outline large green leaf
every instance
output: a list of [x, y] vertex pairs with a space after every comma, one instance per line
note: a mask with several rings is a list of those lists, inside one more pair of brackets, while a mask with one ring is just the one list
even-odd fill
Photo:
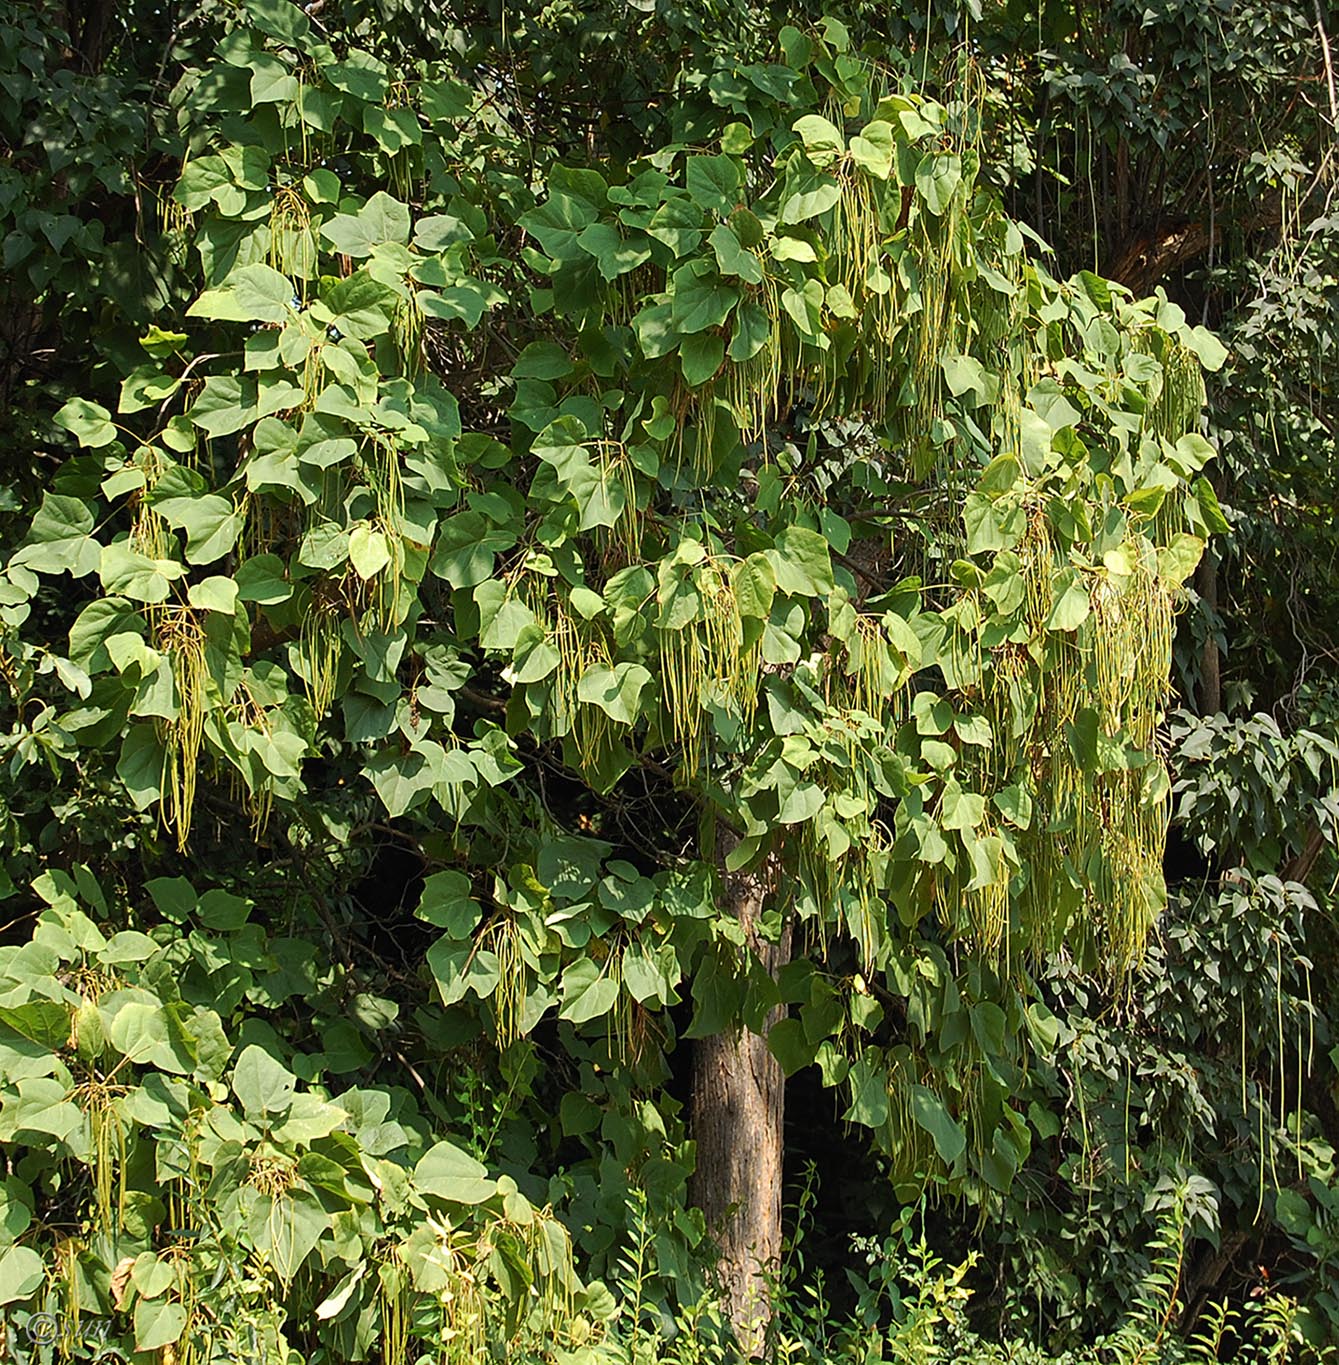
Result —
[[952, 1165], [966, 1150], [966, 1135], [960, 1124], [953, 1118], [939, 1096], [924, 1085], [916, 1084], [912, 1086], [912, 1113], [916, 1123], [932, 1136], [938, 1156], [948, 1165]]
[[453, 1143], [444, 1140], [437, 1143], [419, 1160], [412, 1173], [412, 1183], [418, 1190], [453, 1204], [474, 1206], [491, 1198], [498, 1193], [498, 1181], [489, 1178], [486, 1168], [478, 1161]]
[[359, 259], [370, 256], [376, 247], [385, 243], [406, 243], [410, 235], [411, 219], [409, 209], [402, 203], [383, 191], [377, 191], [356, 214], [339, 213], [321, 226], [321, 233], [341, 253]]
[[642, 692], [652, 680], [650, 671], [640, 664], [623, 662], [610, 667], [598, 666], [583, 673], [578, 684], [578, 696], [581, 701], [597, 706], [614, 720], [625, 725], [634, 724], [639, 714], [639, 703]]
[[229, 499], [211, 494], [199, 497], [168, 498], [154, 505], [156, 510], [172, 527], [184, 529], [186, 533], [186, 559], [193, 564], [209, 564], [231, 551], [242, 528], [244, 517]]
[[789, 526], [776, 535], [774, 552], [769, 556], [778, 588], [787, 594], [810, 597], [826, 597], [834, 586], [829, 545], [825, 538], [816, 532], [800, 526]]
[[738, 290], [726, 283], [707, 263], [698, 261], [682, 267], [674, 273], [672, 282], [671, 319], [674, 326], [680, 333], [687, 334], [722, 325], [739, 299]]
[[155, 604], [165, 601], [170, 591], [172, 582], [184, 575], [185, 567], [175, 560], [149, 558], [133, 549], [128, 540], [118, 540], [102, 547], [99, 563], [99, 576], [105, 591], [139, 602]]
[[268, 1051], [254, 1043], [244, 1048], [238, 1057], [232, 1076], [232, 1089], [247, 1115], [254, 1121], [262, 1123], [287, 1113], [293, 1102], [297, 1079]]
[[14, 1245], [0, 1253], [0, 1304], [7, 1304], [27, 1299], [41, 1286], [46, 1274], [46, 1268], [40, 1255], [29, 1247]]
[[956, 153], [940, 152], [930, 152], [923, 157], [916, 169], [915, 176], [915, 185], [932, 213], [939, 217], [943, 215], [962, 182], [962, 160]]
[[76, 436], [81, 446], [98, 448], [108, 445], [116, 439], [116, 429], [107, 410], [98, 404], [82, 398], [76, 397], [68, 400], [53, 418], [56, 423]]
[[101, 548], [90, 534], [93, 528], [93, 516], [83, 499], [44, 492], [41, 506], [33, 520], [25, 543], [13, 561], [41, 573], [69, 572], [73, 577], [81, 577], [99, 568]]
[[619, 993], [619, 983], [590, 958], [580, 958], [570, 964], [563, 973], [562, 986], [562, 1004], [558, 1016], [578, 1024], [606, 1015], [613, 1008]]

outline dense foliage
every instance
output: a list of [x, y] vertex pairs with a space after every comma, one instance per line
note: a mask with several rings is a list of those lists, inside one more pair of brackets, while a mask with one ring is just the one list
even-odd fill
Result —
[[[92, 1359], [108, 1345], [167, 1360], [730, 1359], [752, 1344], [798, 1359], [1263, 1359], [1323, 1350], [1339, 1323], [1326, 888], [1339, 812], [1325, 620], [1330, 570], [1325, 112], [1286, 99], [1327, 20], [1293, 5], [929, 10], [774, 16], [764, 8], [520, 6], [453, 16], [250, 0], [192, 8], [21, 5], [2, 26], [5, 477], [3, 575], [5, 939], [0, 951], [0, 1303], [17, 1360]], [[790, 1080], [788, 1245], [751, 1334], [717, 1304], [686, 1109], [695, 1041], [758, 1032]], [[1284, 145], [1221, 185], [1224, 131], [1247, 109]], [[1270, 614], [1302, 574], [1318, 586], [1284, 643]], [[747, 876], [766, 892], [756, 923], [733, 913], [728, 889]], [[1188, 231], [1206, 184], [1213, 219]]]

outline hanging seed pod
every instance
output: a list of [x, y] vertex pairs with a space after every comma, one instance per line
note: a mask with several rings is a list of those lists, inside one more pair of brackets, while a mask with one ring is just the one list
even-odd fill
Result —
[[317, 252], [310, 225], [310, 210], [306, 199], [297, 185], [289, 184], [276, 189], [271, 205], [267, 262], [275, 270], [296, 282], [295, 292], [304, 305], [306, 301], [307, 282], [316, 269]]
[[318, 717], [326, 715], [335, 698], [338, 674], [343, 652], [342, 625], [346, 612], [344, 601], [336, 586], [319, 583], [313, 586], [310, 604], [302, 619], [298, 643], [298, 654], [301, 661], [301, 674], [307, 698]]
[[199, 615], [189, 606], [165, 609], [156, 623], [157, 645], [170, 661], [174, 687], [176, 714], [171, 720], [158, 722], [165, 747], [163, 786], [163, 807], [166, 823], [175, 831], [179, 848], [185, 848], [191, 825], [207, 701], [206, 694], [209, 678], [205, 655], [206, 638]]

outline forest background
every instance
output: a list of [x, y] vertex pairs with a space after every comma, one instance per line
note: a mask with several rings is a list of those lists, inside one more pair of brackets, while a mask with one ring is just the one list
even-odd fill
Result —
[[1339, 1341], [1336, 1065], [1336, 691], [1334, 66], [1330, 7], [1259, 0], [790, 6], [696, 0], [445, 6], [76, 0], [12, 4], [0, 21], [0, 498], [3, 733], [0, 989], [0, 1331], [13, 1360], [808, 1360], [1317, 1358]]

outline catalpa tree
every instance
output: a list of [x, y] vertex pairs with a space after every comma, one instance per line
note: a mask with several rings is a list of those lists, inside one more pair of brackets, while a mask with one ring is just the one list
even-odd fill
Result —
[[[1029, 989], [1029, 965], [1058, 949], [1117, 973], [1136, 959], [1160, 908], [1169, 784], [1158, 741], [1178, 594], [1222, 516], [1205, 479], [1201, 367], [1221, 364], [1221, 347], [1165, 299], [1138, 301], [1090, 273], [1062, 282], [980, 176], [977, 77], [965, 66], [948, 103], [924, 98], [829, 21], [811, 33], [786, 27], [771, 58], [712, 75], [682, 138], [558, 163], [517, 133], [488, 83], [449, 59], [402, 68], [321, 32], [282, 0], [254, 0], [160, 111], [158, 157], [172, 172], [142, 204], [165, 303], [54, 417], [73, 441], [1, 583], [9, 685], [21, 704], [15, 763], [46, 761], [58, 792], [101, 772], [137, 834], [120, 891], [73, 867], [46, 870], [38, 955], [60, 988], [42, 988], [25, 949], [6, 950], [4, 1025], [29, 1041], [0, 1055], [0, 1142], [29, 1156], [14, 1204], [90, 1180], [78, 1254], [15, 1263], [11, 1300], [51, 1282], [90, 1312], [133, 1300], [140, 1349], [198, 1336], [221, 1284], [278, 1339], [315, 1307], [336, 1358], [356, 1358], [379, 1336], [444, 1330], [466, 1354], [483, 1339], [460, 1288], [481, 1264], [505, 1292], [504, 1337], [530, 1320], [523, 1285], [543, 1283], [547, 1333], [581, 1290], [543, 1182], [491, 1176], [442, 1130], [423, 1058], [491, 1039], [514, 1085], [531, 1086], [537, 1038], [576, 1078], [557, 1115], [565, 1135], [608, 1144], [599, 1179], [568, 1194], [698, 1210], [679, 1226], [715, 1242], [730, 1315], [750, 1341], [779, 1252], [784, 1077], [812, 1064], [905, 1193], [933, 1180], [988, 1203], [1028, 1155], [1033, 1127], [1009, 1102], [1021, 1067], [1055, 1047], [1059, 1026]], [[369, 1029], [365, 994], [314, 998], [340, 973], [319, 927], [221, 888], [235, 859], [355, 840], [376, 822], [418, 850], [417, 918], [432, 930], [410, 994], [419, 1053], [382, 1056], [425, 1090], [419, 1101], [353, 1049], [349, 1010]], [[265, 1268], [249, 1300], [206, 1245], [166, 1262], [151, 1250], [152, 1202]], [[573, 1213], [581, 1252], [596, 1271], [610, 1244]], [[690, 1147], [665, 1083], [688, 1074], [688, 1039]], [[209, 849], [193, 882], [170, 876], [175, 850]], [[263, 976], [247, 952], [292, 964]]]

